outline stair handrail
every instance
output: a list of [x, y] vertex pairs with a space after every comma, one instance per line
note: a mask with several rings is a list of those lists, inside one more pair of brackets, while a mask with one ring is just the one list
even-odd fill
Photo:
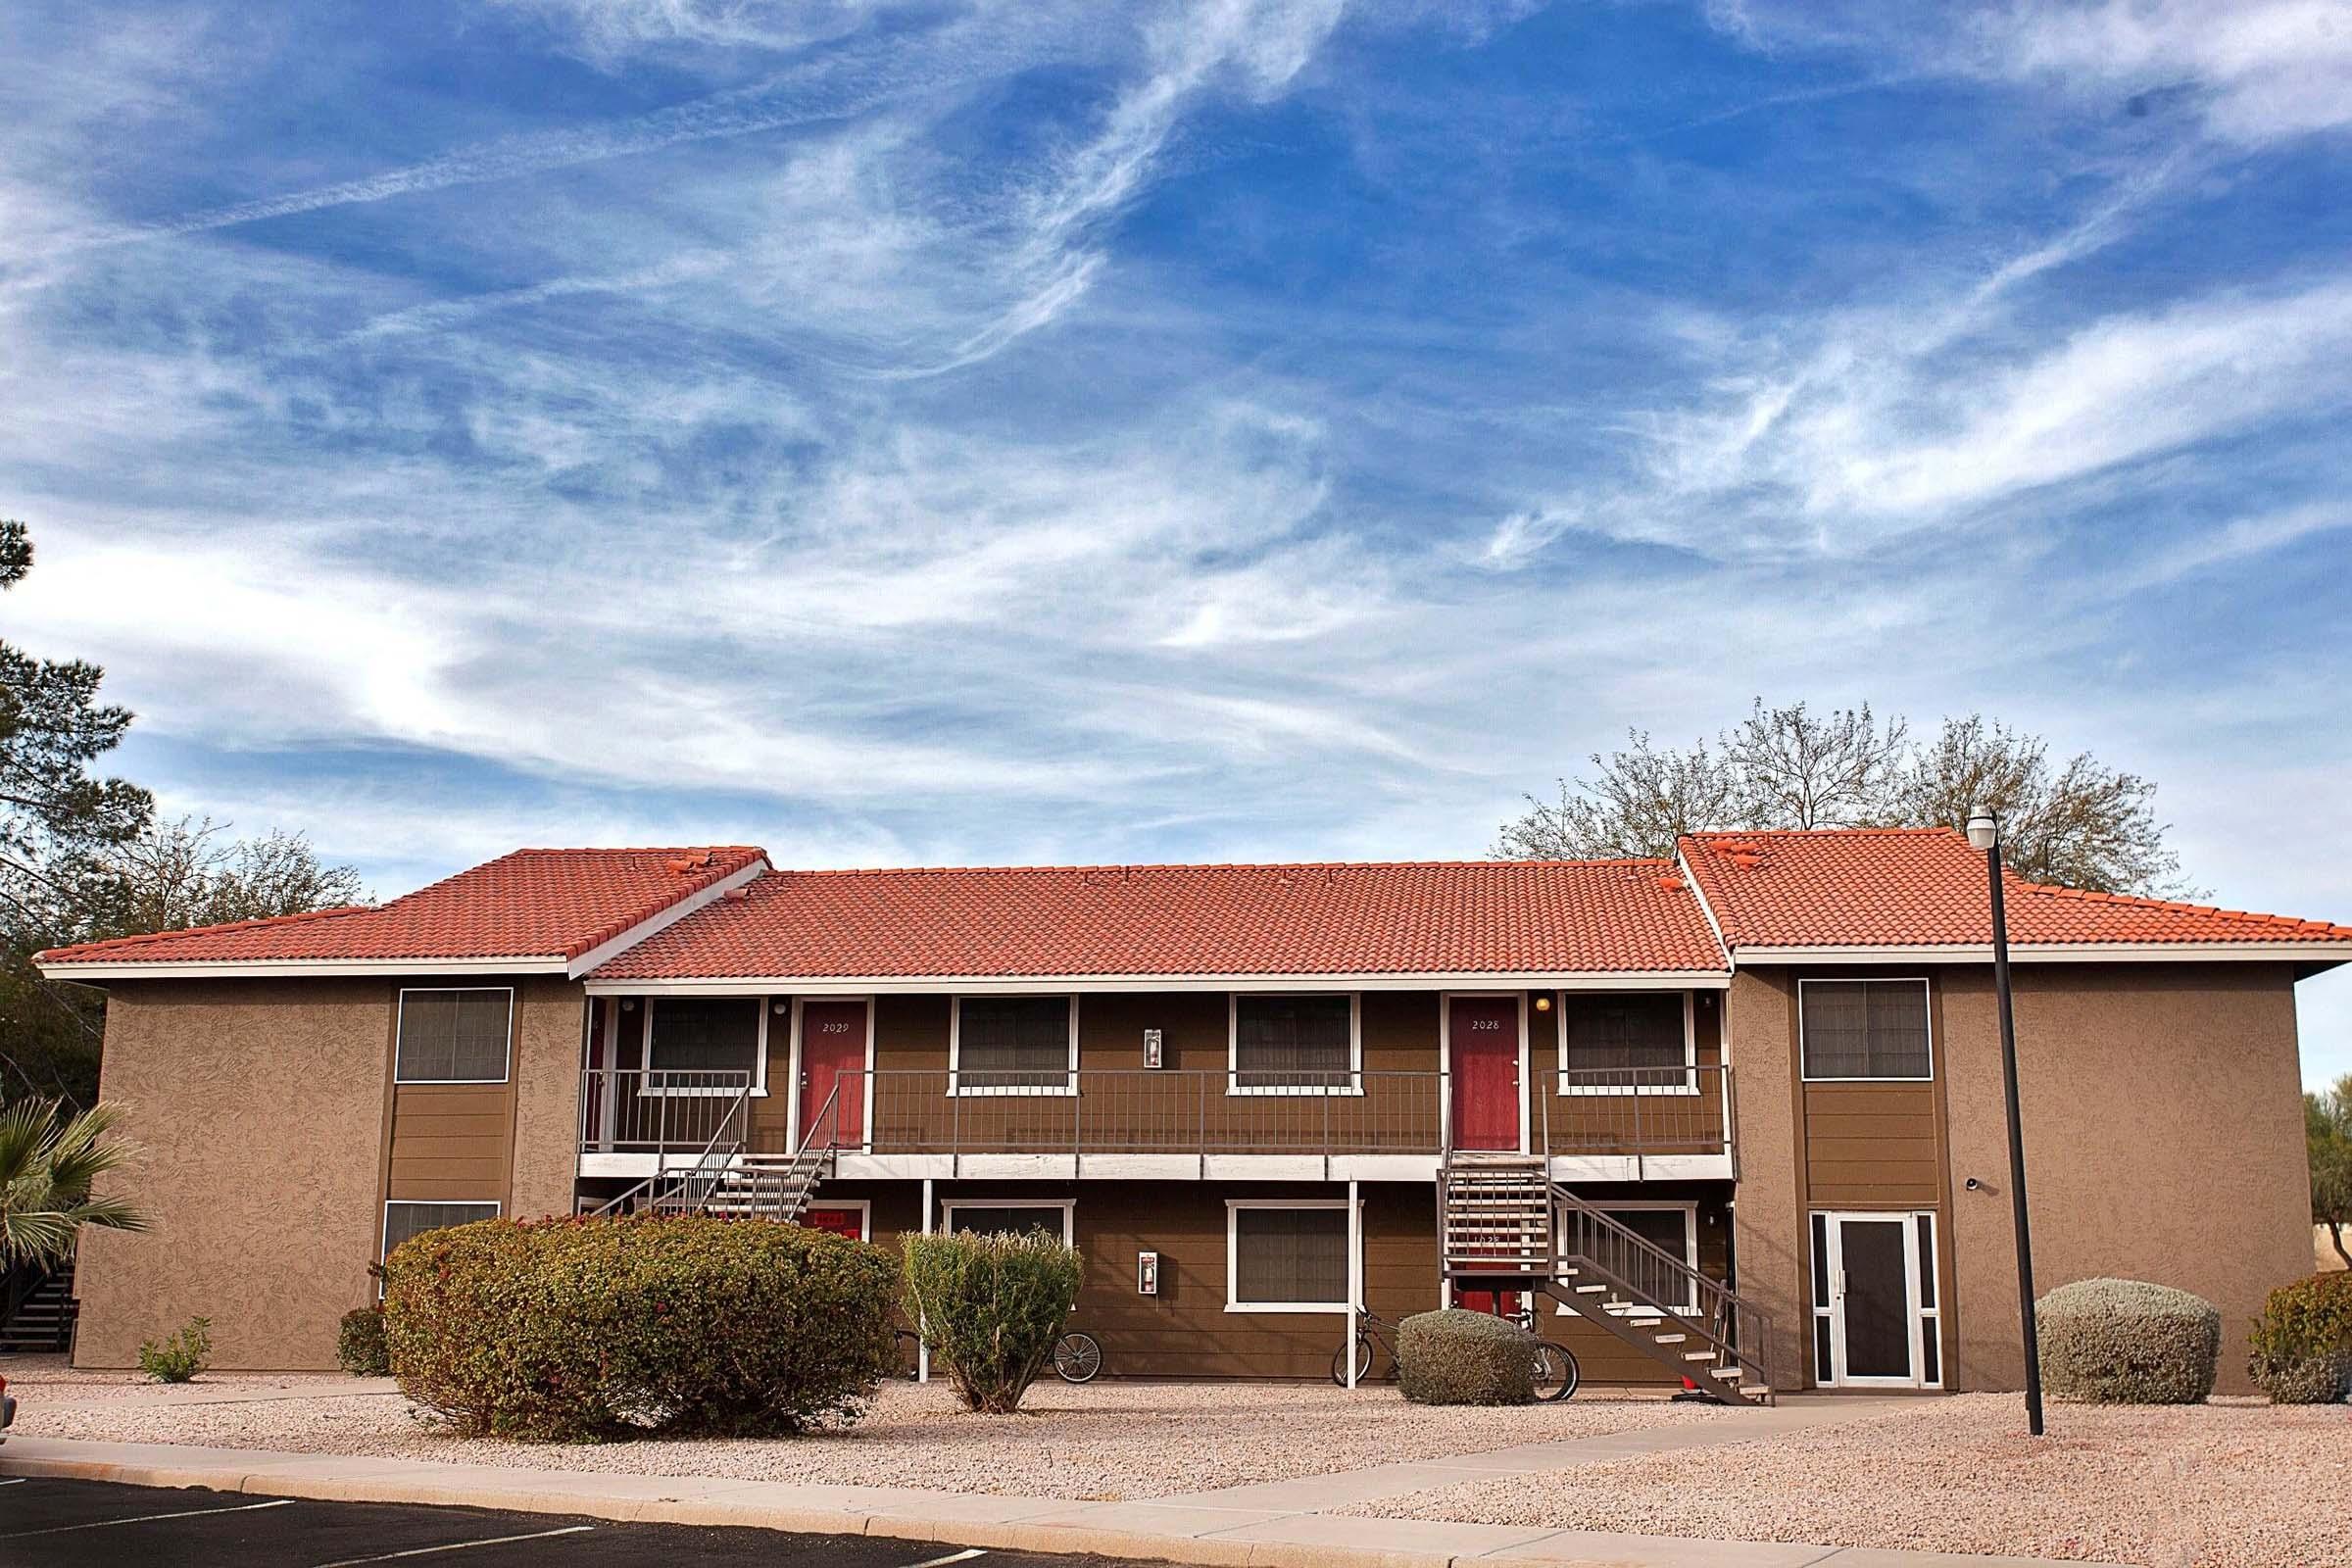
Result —
[[790, 1161], [783, 1169], [776, 1184], [777, 1219], [790, 1221], [798, 1215], [784, 1212], [787, 1195], [799, 1189], [803, 1210], [821, 1174], [831, 1170], [839, 1150], [838, 1105], [842, 1086], [837, 1080], [801, 1140]]
[[[676, 1202], [686, 1192], [695, 1191], [691, 1201], [680, 1205], [686, 1213], [700, 1210], [725, 1169], [743, 1151], [746, 1133], [740, 1132], [730, 1141], [728, 1131], [737, 1126], [739, 1117], [747, 1130], [751, 1091], [748, 1084], [739, 1090], [692, 1165], [674, 1170], [660, 1169], [591, 1212], [593, 1217], [652, 1205]], [[665, 1152], [656, 1152], [657, 1163], [665, 1159]]]
[[[1554, 1208], [1564, 1208], [1611, 1242], [1688, 1289], [1687, 1298], [1695, 1311], [1659, 1301], [1651, 1303], [1701, 1335], [1712, 1347], [1754, 1373], [1759, 1382], [1776, 1389], [1769, 1358], [1773, 1337], [1770, 1315], [1723, 1284], [1647, 1240], [1555, 1181], [1549, 1183]], [[1644, 1296], [1650, 1294], [1621, 1272], [1584, 1250], [1563, 1250], [1563, 1256], [1603, 1275], [1622, 1290]], [[1568, 1230], [1553, 1219], [1555, 1239]]]

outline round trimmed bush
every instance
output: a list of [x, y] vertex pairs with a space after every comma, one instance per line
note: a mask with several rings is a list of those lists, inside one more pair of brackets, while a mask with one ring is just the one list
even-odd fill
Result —
[[1397, 1339], [1400, 1389], [1406, 1398], [1420, 1403], [1497, 1405], [1533, 1403], [1537, 1339], [1513, 1320], [1485, 1313], [1456, 1309], [1444, 1309], [1406, 1317], [1398, 1326]]
[[2209, 1396], [2215, 1383], [2221, 1333], [2220, 1311], [2213, 1303], [2188, 1292], [2145, 1282], [2094, 1278], [2063, 1286], [2042, 1297], [2036, 1304], [2039, 1354], [2045, 1386], [2053, 1396], [2084, 1402], [2147, 1404], [2197, 1403]]
[[646, 1435], [773, 1436], [858, 1417], [895, 1358], [891, 1317], [898, 1282], [895, 1260], [883, 1249], [800, 1226], [698, 1216], [630, 1215], [528, 1221], [492, 1220], [426, 1233], [401, 1245], [386, 1261], [383, 1332], [391, 1370], [405, 1394], [467, 1434], [539, 1441], [601, 1441]]
[[2352, 1272], [2329, 1272], [2278, 1287], [2267, 1298], [2265, 1310], [2251, 1333], [2248, 1370], [2252, 1380], [2278, 1403], [2327, 1403], [2345, 1399], [2352, 1391]]
[[368, 1305], [348, 1311], [339, 1322], [337, 1353], [338, 1362], [347, 1373], [356, 1377], [380, 1377], [389, 1375], [390, 1369], [384, 1342], [382, 1309], [380, 1305]]
[[902, 1238], [909, 1308], [920, 1323], [926, 1344], [963, 1403], [975, 1411], [1002, 1414], [1015, 1412], [1028, 1387], [1044, 1369], [1075, 1302], [1083, 1273], [1082, 1256], [1054, 1234], [1039, 1228], [1026, 1233], [907, 1235]]

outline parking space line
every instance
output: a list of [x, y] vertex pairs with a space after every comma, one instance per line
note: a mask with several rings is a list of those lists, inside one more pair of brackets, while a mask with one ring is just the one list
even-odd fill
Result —
[[908, 1566], [908, 1568], [946, 1568], [946, 1565], [958, 1563], [982, 1556], [986, 1552], [981, 1548], [969, 1548], [956, 1552], [926, 1560]]
[[[358, 1565], [390, 1561], [458, 1550], [586, 1533], [595, 1528], [586, 1524], [540, 1532], [463, 1542], [394, 1551], [376, 1555], [340, 1559], [318, 1565], [317, 1568], [354, 1568]], [[956, 1559], [940, 1559], [944, 1562]]]
[[172, 1512], [118, 1519], [100, 1520], [0, 1535], [0, 1540], [22, 1539], [126, 1525], [200, 1517], [287, 1506], [297, 1499], [278, 1498], [257, 1503], [220, 1508]]

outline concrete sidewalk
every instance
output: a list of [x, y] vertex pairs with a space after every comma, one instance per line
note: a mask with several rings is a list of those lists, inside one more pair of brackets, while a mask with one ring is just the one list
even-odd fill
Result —
[[[1545, 1528], [1347, 1517], [1326, 1510], [1497, 1474], [1537, 1475], [1578, 1463], [1693, 1445], [1688, 1431], [1628, 1433], [1146, 1500], [1100, 1503], [881, 1487], [639, 1476], [163, 1445], [15, 1437], [0, 1448], [0, 1475], [66, 1477], [335, 1500], [433, 1503], [612, 1519], [913, 1539], [999, 1549], [1072, 1552], [1245, 1568], [1446, 1568], [1475, 1562], [1626, 1568], [2023, 1568], [2038, 1559], [1550, 1530]], [[1853, 1416], [1850, 1404], [1838, 1414], [1786, 1405], [1772, 1426], [1785, 1429]], [[1764, 1435], [1744, 1421], [1739, 1429], [1698, 1437], [1698, 1443], [1736, 1442]]]

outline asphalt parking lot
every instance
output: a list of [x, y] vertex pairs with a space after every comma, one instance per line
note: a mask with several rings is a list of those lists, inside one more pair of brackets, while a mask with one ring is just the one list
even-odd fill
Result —
[[993, 1551], [881, 1538], [789, 1534], [759, 1529], [625, 1523], [578, 1517], [451, 1507], [283, 1499], [193, 1489], [159, 1489], [74, 1480], [0, 1478], [0, 1568], [175, 1568], [184, 1564], [228, 1564], [240, 1568], [355, 1568], [361, 1564], [433, 1565], [445, 1558], [456, 1568], [722, 1568], [750, 1563], [833, 1568], [1119, 1568], [1112, 1559]]

